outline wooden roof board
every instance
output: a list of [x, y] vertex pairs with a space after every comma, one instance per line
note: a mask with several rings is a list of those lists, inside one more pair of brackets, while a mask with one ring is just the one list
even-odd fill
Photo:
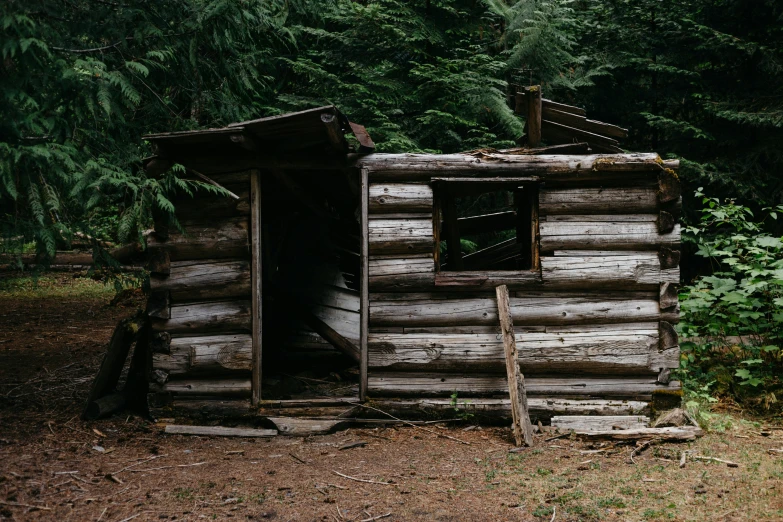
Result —
[[354, 133], [348, 119], [333, 106], [329, 105], [298, 112], [233, 123], [224, 128], [154, 134], [143, 136], [165, 150], [165, 155], [174, 159], [190, 154], [203, 154], [206, 149], [213, 153], [235, 154], [239, 148], [236, 136], [243, 136], [254, 145], [257, 152], [280, 157], [292, 153], [307, 153], [343, 156], [350, 150], [344, 133]]

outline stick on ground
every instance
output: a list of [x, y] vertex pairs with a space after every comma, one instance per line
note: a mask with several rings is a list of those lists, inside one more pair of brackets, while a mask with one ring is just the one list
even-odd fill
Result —
[[337, 475], [347, 479], [359, 482], [375, 484], [386, 485], [395, 485], [392, 483], [388, 482], [372, 481], [374, 480], [361, 479], [354, 477], [349, 476], [336, 471], [332, 471]]

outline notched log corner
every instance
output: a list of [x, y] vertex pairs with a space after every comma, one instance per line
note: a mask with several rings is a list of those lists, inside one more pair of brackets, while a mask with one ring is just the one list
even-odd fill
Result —
[[670, 213], [666, 211], [660, 211], [657, 220], [658, 233], [663, 234], [669, 233], [673, 231], [676, 223], [674, 216]]
[[661, 267], [661, 269], [671, 269], [679, 267], [681, 254], [679, 250], [674, 250], [670, 248], [666, 247], [661, 247], [658, 254]]

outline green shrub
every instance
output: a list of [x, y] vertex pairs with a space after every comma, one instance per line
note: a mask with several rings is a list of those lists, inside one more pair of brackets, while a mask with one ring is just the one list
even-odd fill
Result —
[[719, 396], [730, 396], [741, 402], [770, 408], [776, 401], [776, 394], [780, 392], [782, 363], [780, 346], [783, 340], [783, 239], [768, 232], [783, 210], [783, 206], [763, 209], [763, 216], [755, 216], [751, 209], [738, 203], [706, 197], [700, 188], [695, 194], [704, 204], [699, 224], [685, 228], [683, 240], [695, 244], [697, 256], [709, 259], [713, 274], [698, 278], [692, 285], [684, 288], [681, 294], [682, 321], [679, 326], [682, 352], [680, 375], [692, 395], [711, 400]]

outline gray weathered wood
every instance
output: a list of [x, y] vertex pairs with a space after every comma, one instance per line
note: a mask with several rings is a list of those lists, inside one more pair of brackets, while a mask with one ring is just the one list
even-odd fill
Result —
[[[547, 419], [554, 415], [638, 415], [649, 411], [649, 403], [642, 401], [594, 399], [534, 398], [528, 397], [528, 406], [531, 417]], [[378, 408], [396, 415], [410, 416], [416, 414], [428, 416], [440, 412], [453, 412], [455, 403], [449, 398], [387, 399], [379, 398], [372, 401]], [[459, 411], [473, 414], [480, 417], [503, 418], [510, 418], [510, 402], [508, 398], [472, 398], [464, 401], [458, 398], [456, 402], [456, 406]]]
[[693, 426], [688, 426], [684, 427], [644, 428], [602, 431], [575, 431], [576, 438], [591, 440], [647, 440], [652, 439], [666, 441], [692, 441], [704, 434], [701, 428]]
[[[631, 154], [579, 155], [523, 155], [483, 154], [479, 157], [473, 155], [459, 154], [440, 155], [430, 154], [367, 154], [355, 159], [355, 166], [370, 169], [370, 181], [374, 183], [381, 181], [428, 181], [445, 173], [452, 177], [485, 177], [490, 174], [532, 175], [541, 177], [543, 181], [594, 181], [646, 179], [654, 183], [655, 177], [649, 178], [649, 172], [655, 175], [663, 170], [659, 155], [652, 153]], [[632, 173], [643, 174], [635, 178]]]
[[249, 253], [248, 218], [236, 218], [211, 224], [194, 224], [182, 223], [186, 234], [176, 233], [172, 230], [167, 240], [160, 240], [153, 234], [148, 239], [148, 249], [165, 249], [169, 254], [172, 261], [218, 258], [247, 258]]
[[661, 310], [669, 310], [677, 307], [679, 303], [678, 284], [679, 280], [671, 281], [661, 282], [659, 293], [659, 301]]
[[502, 284], [507, 286], [511, 289], [520, 288], [540, 287], [542, 282], [540, 274], [535, 271], [463, 271], [461, 272], [445, 272], [437, 273], [435, 277], [435, 287], [448, 290], [468, 289], [472, 290], [491, 289]]
[[433, 223], [431, 219], [370, 219], [368, 223], [369, 253], [373, 255], [380, 254], [411, 254], [432, 252], [434, 248]]
[[551, 420], [551, 427], [563, 430], [588, 431], [608, 431], [620, 429], [633, 429], [648, 428], [651, 419], [647, 416], [635, 415], [609, 416], [575, 416], [553, 416]]
[[360, 174], [361, 178], [361, 213], [360, 224], [361, 228], [360, 251], [360, 286], [359, 343], [360, 359], [359, 364], [360, 376], [359, 397], [362, 402], [367, 399], [369, 353], [368, 346], [369, 324], [369, 298], [370, 286], [369, 282], [371, 272], [369, 252], [369, 229], [368, 216], [370, 204], [370, 196], [369, 173], [367, 169], [362, 169]]
[[369, 212], [375, 214], [385, 214], [397, 212], [432, 212], [433, 200], [433, 191], [431, 187], [425, 184], [407, 184], [389, 183], [387, 184], [373, 184], [369, 186]]
[[252, 331], [251, 312], [251, 305], [249, 300], [226, 301], [172, 305], [171, 310], [171, 317], [167, 320], [153, 320], [152, 324], [154, 331], [166, 331], [172, 334], [191, 334], [199, 332], [248, 332]]
[[185, 375], [222, 375], [242, 373], [250, 374], [252, 367], [252, 336], [245, 334], [235, 334], [231, 335], [216, 335], [192, 337], [183, 337], [171, 339], [169, 346], [169, 353], [153, 353], [153, 368], [165, 371], [174, 376]]
[[594, 148], [606, 149], [615, 152], [623, 152], [619, 149], [617, 140], [591, 131], [565, 125], [552, 121], [544, 119], [542, 122], [542, 135], [545, 140], [552, 143], [564, 143], [576, 141], [581, 141], [588, 142]]
[[671, 248], [665, 246], [660, 248], [658, 253], [659, 257], [660, 264], [662, 269], [666, 269], [675, 268], [679, 266], [681, 254], [679, 250], [674, 250]]
[[671, 233], [665, 234], [659, 234], [656, 222], [614, 221], [610, 222], [602, 221], [542, 221], [540, 225], [541, 245], [541, 250], [546, 252], [556, 250], [578, 249], [587, 250], [656, 250], [663, 245], [669, 247], [679, 244], [680, 238], [680, 226], [676, 225]]
[[[596, 374], [657, 374], [664, 360], [658, 348], [658, 332], [653, 323], [647, 326], [636, 323], [634, 329], [612, 329], [615, 325], [600, 325], [603, 329], [596, 331], [568, 331], [538, 332], [521, 332], [516, 334], [519, 364], [525, 373], [570, 373], [576, 368], [581, 372]], [[505, 365], [503, 344], [497, 333], [377, 333], [373, 331], [369, 336], [370, 367], [374, 369], [409, 371], [475, 371], [502, 371]], [[677, 366], [678, 358], [669, 354], [668, 366]]]
[[[554, 294], [550, 297], [512, 298], [510, 302], [512, 318], [516, 325], [546, 325], [625, 322], [656, 321], [661, 317], [657, 299], [630, 299], [609, 295], [603, 296], [565, 297]], [[370, 308], [370, 325], [375, 326], [433, 326], [498, 324], [498, 319], [495, 300], [487, 297], [444, 299], [432, 295], [433, 299], [421, 298], [406, 300], [372, 301]]]
[[280, 435], [303, 436], [317, 435], [329, 433], [339, 425], [347, 422], [347, 419], [318, 419], [287, 417], [266, 417], [278, 428]]
[[263, 260], [262, 245], [262, 209], [261, 172], [257, 170], [252, 170], [250, 180], [251, 228], [251, 360], [251, 405], [257, 405], [262, 398], [263, 322], [263, 299], [262, 282], [263, 278], [262, 265]]
[[657, 212], [658, 204], [657, 187], [642, 187], [602, 188], [591, 187], [567, 188], [563, 187], [542, 189], [540, 193], [540, 211], [542, 215], [578, 214], [652, 214]]
[[199, 300], [216, 299], [247, 296], [251, 295], [251, 267], [248, 261], [228, 261], [204, 260], [197, 263], [191, 262], [173, 262], [171, 266], [170, 275], [164, 279], [150, 277], [150, 285], [153, 292], [169, 292], [173, 301]]
[[658, 286], [662, 283], [679, 283], [680, 273], [679, 268], [662, 270], [657, 252], [628, 252], [628, 255], [619, 255], [605, 256], [599, 255], [589, 256], [585, 255], [559, 256], [556, 251], [554, 256], [541, 257], [542, 280], [545, 287], [560, 288], [586, 288], [595, 287], [623, 289], [630, 289]]
[[[368, 385], [370, 396], [386, 396], [399, 397], [403, 396], [426, 397], [449, 396], [455, 392], [461, 397], [502, 396], [507, 394], [507, 380], [503, 374], [454, 374], [446, 373], [370, 372]], [[528, 396], [547, 397], [589, 397], [602, 399], [620, 397], [636, 400], [650, 400], [655, 390], [680, 390], [680, 382], [672, 381], [666, 385], [658, 383], [655, 376], [643, 377], [544, 377], [532, 376], [526, 380], [526, 389]]]
[[251, 397], [251, 379], [249, 377], [245, 379], [240, 379], [236, 378], [219, 380], [215, 379], [202, 379], [170, 380], [161, 385], [156, 383], [150, 383], [150, 391], [155, 392], [170, 393], [175, 396], [205, 396], [228, 397]]
[[519, 368], [513, 323], [509, 307], [509, 295], [507, 287], [500, 285], [496, 290], [498, 312], [503, 341], [510, 403], [512, 412], [512, 424], [516, 445], [521, 446], [523, 441], [528, 446], [532, 446], [533, 438], [533, 432], [529, 417], [524, 377]]
[[261, 429], [233, 427], [211, 426], [175, 425], [166, 425], [164, 429], [165, 433], [170, 434], [209, 436], [234, 437], [248, 437], [255, 438], [276, 436], [279, 431], [271, 429]]

